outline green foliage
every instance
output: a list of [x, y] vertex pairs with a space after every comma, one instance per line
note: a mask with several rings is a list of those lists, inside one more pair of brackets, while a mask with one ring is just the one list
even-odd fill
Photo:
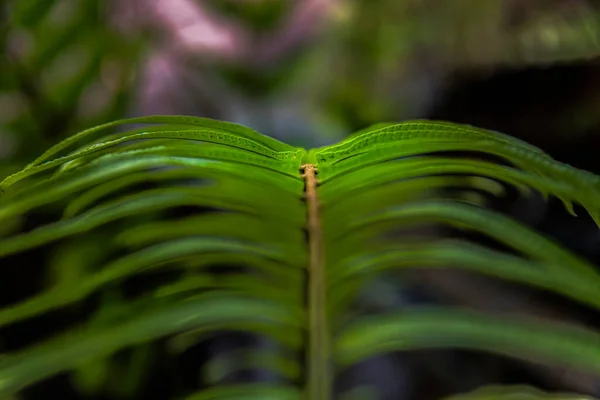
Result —
[[552, 394], [543, 392], [530, 387], [518, 386], [512, 387], [492, 386], [476, 390], [469, 394], [453, 396], [447, 398], [444, 400], [584, 400], [591, 400], [591, 397], [583, 397], [580, 395], [564, 394]]
[[72, 133], [107, 120], [122, 118], [127, 107], [133, 81], [133, 70], [140, 51], [140, 44], [134, 36], [125, 37], [110, 20], [111, 6], [105, 1], [8, 0], [3, 6], [8, 20], [0, 32], [0, 48], [2, 55], [0, 62], [0, 121], [1, 127], [0, 140], [10, 140], [5, 154], [0, 154], [0, 176], [4, 177], [20, 163], [30, 159], [46, 148]]
[[[61, 333], [32, 340], [16, 350], [0, 350], [0, 394], [6, 397], [52, 376], [67, 372], [81, 392], [104, 394], [118, 386], [125, 397], [133, 396], [146, 379], [143, 366], [163, 348], [175, 354], [223, 330], [251, 332], [276, 342], [276, 350], [241, 349], [235, 354], [226, 354], [206, 365], [202, 377], [213, 384], [234, 370], [258, 365], [284, 377], [282, 384], [214, 385], [187, 398], [192, 399], [297, 399], [305, 397], [318, 367], [317, 379], [333, 380], [336, 374], [348, 366], [384, 352], [433, 347], [470, 348], [559, 365], [570, 365], [600, 374], [600, 332], [523, 318], [489, 316], [463, 310], [419, 308], [400, 313], [362, 316], [353, 312], [353, 305], [368, 281], [385, 271], [407, 268], [460, 268], [548, 290], [599, 310], [600, 306], [600, 276], [592, 265], [515, 221], [485, 209], [480, 203], [452, 196], [442, 189], [456, 187], [496, 195], [504, 189], [498, 182], [516, 186], [526, 195], [534, 190], [559, 197], [573, 213], [572, 203], [579, 203], [600, 225], [600, 177], [557, 162], [536, 148], [505, 135], [450, 123], [421, 121], [375, 125], [334, 146], [307, 151], [289, 146], [238, 125], [199, 118], [155, 116], [119, 121], [84, 131], [58, 144], [1, 184], [0, 211], [2, 268], [11, 268], [11, 256], [29, 257], [47, 247], [59, 248], [48, 262], [47, 284], [0, 309], [0, 328], [13, 330], [21, 322], [68, 312], [95, 295], [103, 300], [82, 322], [64, 328]], [[483, 233], [514, 250], [512, 255], [459, 239], [398, 238], [390, 234], [411, 226], [435, 223]], [[308, 191], [310, 176], [302, 177], [300, 168], [310, 162], [318, 168], [318, 224], [307, 224], [307, 214], [316, 204]], [[504, 157], [512, 166], [440, 154], [464, 149]], [[162, 277], [133, 296], [126, 289], [133, 279]], [[50, 215], [38, 226], [29, 229], [23, 220], [36, 212]], [[315, 342], [323, 353], [303, 363], [302, 355]], [[305, 233], [317, 239], [324, 253], [309, 252]], [[323, 310], [305, 302], [307, 289], [324, 303]], [[311, 400], [332, 398], [328, 390], [311, 392]], [[145, 124], [122, 132], [114, 129], [126, 124]], [[322, 265], [323, 279], [313, 271]]]
[[272, 29], [281, 24], [282, 14], [289, 10], [289, 4], [281, 0], [262, 0], [249, 4], [245, 4], [234, 1], [224, 0], [226, 1], [214, 1], [209, 3], [210, 6], [220, 11], [224, 15], [234, 17], [246, 25], [251, 27], [255, 31], [260, 32]]
[[[457, 0], [441, 2], [437, 0], [353, 0], [339, 3], [334, 34], [327, 35], [316, 62], [322, 64], [313, 80], [320, 82], [315, 90], [323, 101], [322, 107], [327, 110], [333, 120], [343, 126], [342, 131], [365, 126], [373, 122], [387, 119], [412, 118], [423, 113], [418, 109], [433, 78], [449, 72], [469, 70], [486, 73], [494, 69], [534, 67], [580, 62], [600, 56], [600, 11], [593, 1], [566, 2], [553, 0], [518, 2], [499, 0]], [[419, 88], [411, 93], [412, 87]]]

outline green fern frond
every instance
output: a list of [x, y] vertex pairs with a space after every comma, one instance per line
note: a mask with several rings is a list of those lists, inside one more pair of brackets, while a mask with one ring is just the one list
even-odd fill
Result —
[[[0, 395], [7, 396], [60, 373], [70, 373], [75, 386], [84, 392], [98, 393], [128, 377], [122, 389], [130, 398], [143, 383], [144, 365], [159, 343], [177, 354], [224, 330], [256, 334], [276, 343], [273, 350], [246, 348], [214, 357], [200, 374], [214, 387], [189, 395], [189, 399], [220, 398], [332, 399], [335, 375], [348, 366], [384, 352], [433, 347], [470, 348], [528, 360], [571, 365], [600, 374], [600, 332], [554, 323], [450, 309], [417, 309], [375, 316], [355, 316], [350, 310], [367, 282], [383, 273], [411, 268], [460, 268], [550, 291], [600, 310], [600, 275], [590, 263], [510, 218], [485, 209], [482, 201], [452, 197], [445, 189], [458, 187], [490, 196], [502, 195], [505, 185], [516, 187], [524, 196], [536, 191], [561, 198], [569, 209], [573, 203], [582, 205], [599, 223], [600, 177], [554, 161], [540, 150], [507, 136], [460, 125], [420, 121], [369, 128], [339, 144], [309, 151], [290, 147], [242, 126], [199, 118], [154, 116], [118, 121], [85, 131], [57, 145], [0, 184], [0, 222], [8, 226], [0, 240], [0, 261], [30, 254], [55, 245], [60, 251], [45, 267], [50, 271], [47, 286], [0, 308], [0, 326], [3, 330], [79, 305], [94, 295], [104, 299], [88, 318], [60, 333], [6, 352], [0, 360]], [[393, 234], [399, 230], [427, 223], [475, 231], [511, 248], [513, 255], [457, 239], [429, 239], [408, 233], [403, 238]], [[245, 368], [264, 368], [286, 378], [288, 383], [219, 385], [222, 377]], [[124, 294], [126, 281], [162, 272], [173, 274], [129, 299]], [[432, 153], [465, 150], [503, 157], [509, 165]], [[36, 212], [48, 213], [50, 219], [32, 229], [20, 225], [21, 219]], [[115, 363], [115, 354], [131, 351], [126, 363]], [[123, 124], [154, 124], [116, 132]], [[125, 369], [120, 379], [107, 371]]]

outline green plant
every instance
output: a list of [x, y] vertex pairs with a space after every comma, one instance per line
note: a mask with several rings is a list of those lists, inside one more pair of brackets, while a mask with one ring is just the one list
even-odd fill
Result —
[[113, 4], [103, 1], [9, 0], [0, 5], [0, 18], [5, 14], [6, 19], [0, 29], [0, 117], [0, 178], [21, 168], [25, 161], [31, 160], [41, 151], [70, 134], [105, 121], [123, 117], [128, 106], [133, 82], [133, 73], [141, 52], [139, 40], [132, 35], [127, 36], [115, 27]]
[[341, 131], [353, 130], [379, 120], [413, 118], [417, 115], [424, 115], [421, 107], [434, 99], [427, 99], [425, 87], [438, 87], [434, 77], [450, 76], [468, 71], [475, 76], [501, 70], [547, 67], [579, 63], [596, 58], [600, 53], [600, 29], [598, 9], [589, 1], [572, 2], [544, 1], [513, 2], [500, 0], [477, 2], [462, 0], [441, 3], [435, 0], [396, 1], [392, 0], [355, 0], [346, 2], [338, 2], [334, 34], [327, 35], [319, 43], [315, 64], [320, 64], [309, 81], [318, 83], [311, 88], [330, 122], [341, 127]]
[[[45, 316], [73, 313], [91, 296], [101, 299], [82, 323], [63, 327], [64, 332], [50, 338], [45, 333], [0, 357], [0, 394], [6, 396], [66, 370], [80, 390], [92, 393], [118, 389], [131, 398], [144, 374], [144, 361], [159, 348], [179, 352], [221, 330], [254, 332], [278, 343], [273, 350], [260, 350], [245, 357], [248, 363], [258, 363], [301, 385], [218, 385], [186, 397], [190, 399], [330, 399], [335, 372], [368, 357], [386, 351], [436, 347], [472, 348], [527, 359], [578, 366], [594, 373], [600, 372], [600, 333], [571, 326], [446, 308], [430, 308], [373, 316], [357, 316], [351, 308], [363, 284], [382, 272], [412, 267], [461, 268], [549, 290], [595, 308], [600, 308], [599, 275], [589, 263], [563, 249], [557, 243], [504, 216], [487, 210], [471, 198], [450, 196], [443, 188], [454, 187], [495, 194], [501, 181], [527, 193], [538, 192], [559, 197], [573, 214], [573, 201], [581, 204], [600, 225], [600, 177], [555, 161], [539, 149], [505, 135], [449, 123], [420, 121], [372, 126], [335, 145], [307, 151], [287, 145], [239, 125], [193, 117], [153, 116], [117, 121], [84, 131], [51, 148], [21, 171], [3, 180], [0, 212], [2, 268], [11, 268], [11, 257], [51, 253], [43, 283], [0, 310], [0, 328], [5, 329]], [[394, 236], [401, 229], [434, 222], [486, 234], [514, 250], [512, 255], [459, 239], [425, 240]], [[513, 166], [443, 154], [447, 152], [475, 151], [502, 157]], [[43, 223], [31, 230], [23, 220], [34, 213], [47, 215]], [[136, 279], [146, 280], [142, 291], [128, 293], [129, 284]], [[115, 133], [116, 128], [130, 123], [146, 125]]]

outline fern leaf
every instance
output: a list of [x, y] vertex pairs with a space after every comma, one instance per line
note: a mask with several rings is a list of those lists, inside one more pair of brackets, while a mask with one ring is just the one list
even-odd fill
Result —
[[299, 391], [287, 386], [280, 386], [255, 384], [242, 385], [208, 389], [197, 394], [188, 397], [184, 400], [260, 400], [299, 400], [302, 398]]
[[90, 359], [111, 354], [120, 349], [177, 332], [192, 328], [210, 330], [224, 329], [230, 326], [252, 330], [256, 326], [276, 326], [278, 331], [292, 338], [297, 336], [294, 330], [298, 328], [298, 321], [303, 321], [302, 310], [295, 311], [261, 300], [223, 293], [204, 295], [163, 309], [159, 309], [131, 318], [128, 322], [94, 332], [84, 329], [0, 360], [0, 394], [5, 395], [16, 391], [36, 381], [56, 373], [77, 367]]
[[[555, 161], [540, 150], [504, 135], [455, 124], [418, 121], [402, 124], [382, 124], [354, 135], [340, 144], [308, 152], [288, 146], [241, 126], [198, 118], [154, 116], [124, 120], [89, 129], [53, 147], [35, 161], [1, 183], [5, 192], [0, 198], [0, 222], [13, 225], [2, 238], [0, 259], [31, 253], [45, 246], [59, 245], [61, 255], [51, 264], [49, 286], [0, 309], [0, 325], [4, 329], [71, 307], [97, 295], [107, 299], [88, 320], [62, 334], [9, 353], [0, 360], [0, 395], [11, 395], [32, 384], [62, 372], [70, 372], [83, 391], [96, 392], [113, 380], [101, 372], [113, 368], [114, 354], [126, 349], [142, 354], [161, 338], [173, 352], [183, 351], [220, 330], [244, 331], [267, 337], [275, 343], [278, 350], [250, 349], [220, 355], [208, 363], [203, 375], [213, 384], [231, 372], [246, 368], [267, 368], [292, 381], [302, 378], [303, 391], [290, 385], [218, 385], [194, 394], [189, 398], [290, 398], [330, 399], [336, 371], [381, 352], [430, 347], [464, 347], [532, 360], [565, 363], [598, 372], [600, 333], [558, 324], [445, 309], [420, 309], [371, 317], [355, 317], [349, 308], [366, 282], [384, 272], [415, 268], [460, 268], [548, 290], [600, 309], [599, 274], [589, 263], [515, 221], [482, 208], [479, 200], [453, 199], [444, 190], [458, 187], [492, 197], [502, 193], [506, 184], [517, 187], [525, 196], [535, 191], [560, 198], [568, 209], [578, 202], [599, 222], [600, 178]], [[417, 236], [394, 239], [393, 232], [417, 224], [447, 225], [480, 233], [508, 246], [513, 255], [457, 240], [426, 240]], [[159, 272], [173, 273], [132, 300], [123, 298], [125, 282]], [[53, 212], [54, 218], [33, 229], [19, 229], [18, 219], [40, 210]], [[475, 151], [503, 157], [510, 165], [430, 153]], [[132, 382], [140, 382], [142, 357], [132, 357], [128, 367]], [[115, 133], [116, 127], [138, 123], [152, 125]], [[102, 254], [85, 252], [98, 240], [102, 240]], [[300, 350], [306, 354], [305, 371], [301, 372]], [[135, 383], [122, 392], [135, 393]]]
[[594, 373], [600, 372], [600, 333], [555, 323], [546, 323], [516, 318], [487, 316], [481, 313], [446, 309], [430, 309], [409, 311], [381, 316], [364, 317], [342, 330], [336, 339], [335, 353], [340, 364], [347, 365], [377, 354], [391, 351], [426, 348], [448, 347], [483, 350], [522, 359], [552, 361], [559, 364], [583, 367]]
[[528, 386], [487, 386], [468, 393], [447, 397], [443, 400], [519, 400], [523, 399], [532, 400], [594, 400], [589, 396], [579, 394], [559, 393], [547, 393]]

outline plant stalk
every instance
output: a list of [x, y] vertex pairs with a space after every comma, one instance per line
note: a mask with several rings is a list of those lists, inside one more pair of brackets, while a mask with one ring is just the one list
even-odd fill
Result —
[[305, 185], [305, 197], [307, 204], [307, 224], [309, 247], [308, 286], [308, 305], [309, 315], [308, 350], [306, 367], [307, 371], [307, 399], [314, 400], [329, 400], [331, 396], [331, 386], [332, 378], [331, 373], [330, 338], [328, 329], [325, 302], [325, 278], [322, 233], [319, 202], [317, 192], [316, 165], [310, 164], [303, 165]]

